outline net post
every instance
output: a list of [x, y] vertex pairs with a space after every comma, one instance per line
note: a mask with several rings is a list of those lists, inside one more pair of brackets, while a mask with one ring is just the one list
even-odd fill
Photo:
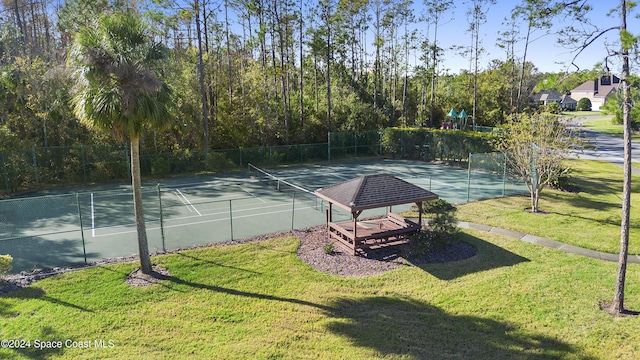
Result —
[[157, 183], [157, 188], [159, 207], [159, 215], [160, 227], [162, 244], [163, 252], [166, 252], [165, 239], [164, 229], [163, 218], [163, 208], [162, 203], [161, 190], [160, 183]]
[[468, 174], [467, 193], [467, 204], [470, 200], [470, 188], [471, 174], [472, 156], [474, 154], [470, 153], [469, 152], [468, 165]]
[[81, 234], [82, 243], [83, 249], [84, 263], [87, 264], [86, 246], [84, 234], [83, 223], [81, 209], [81, 207], [79, 199], [79, 195], [80, 194], [76, 193], [76, 200], [79, 218]]
[[234, 239], [233, 230], [233, 224], [232, 205], [232, 201], [230, 198], [229, 203], [229, 211], [230, 229], [230, 233], [231, 241], [235, 240]]
[[292, 194], [292, 218], [291, 229], [294, 230], [295, 210], [295, 200], [296, 196], [295, 190]]

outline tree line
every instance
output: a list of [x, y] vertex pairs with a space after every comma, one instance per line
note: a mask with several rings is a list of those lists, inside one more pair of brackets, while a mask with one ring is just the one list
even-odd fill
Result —
[[113, 141], [109, 136], [92, 132], [78, 122], [70, 108], [74, 80], [67, 64], [68, 53], [74, 37], [82, 27], [93, 27], [100, 14], [131, 8], [148, 22], [156, 40], [166, 45], [170, 52], [158, 75], [173, 88], [175, 121], [167, 131], [144, 130], [141, 141], [143, 151], [166, 151], [190, 149], [213, 149], [305, 143], [325, 142], [327, 132], [372, 130], [395, 126], [407, 127], [420, 126], [439, 127], [449, 108], [467, 109], [476, 124], [492, 126], [503, 123], [508, 115], [527, 106], [528, 96], [542, 80], [557, 78], [550, 86], [570, 88], [594, 76], [595, 71], [580, 71], [567, 76], [539, 73], [523, 54], [514, 54], [514, 44], [527, 40], [517, 24], [521, 22], [544, 28], [536, 19], [542, 18], [546, 2], [526, 0], [514, 7], [513, 16], [505, 22], [505, 32], [496, 40], [505, 50], [504, 58], [491, 60], [483, 70], [476, 65], [483, 52], [480, 31], [495, 0], [470, 0], [458, 5], [467, 7], [468, 33], [472, 46], [462, 47], [472, 66], [456, 74], [443, 70], [448, 49], [440, 48], [437, 31], [441, 21], [452, 16], [454, 1], [425, 0], [417, 7], [409, 0], [320, 0], [316, 2], [285, 0], [151, 0], [132, 2], [121, 0], [71, 0], [54, 3], [44, 0], [2, 0], [0, 17], [0, 150], [34, 146], [60, 146]]

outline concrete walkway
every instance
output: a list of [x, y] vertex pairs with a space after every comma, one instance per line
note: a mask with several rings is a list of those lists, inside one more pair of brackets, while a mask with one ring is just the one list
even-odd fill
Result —
[[[518, 239], [526, 242], [538, 245], [563, 251], [567, 253], [580, 255], [606, 261], [614, 262], [618, 262], [618, 254], [607, 253], [586, 249], [545, 238], [504, 229], [478, 224], [460, 221], [457, 227], [493, 233], [505, 236]], [[640, 264], [640, 256], [636, 255], [629, 255], [627, 262], [629, 263]]]

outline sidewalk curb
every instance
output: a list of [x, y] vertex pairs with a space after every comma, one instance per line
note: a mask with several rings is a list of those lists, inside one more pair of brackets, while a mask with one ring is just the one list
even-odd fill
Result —
[[[579, 255], [605, 261], [614, 262], [618, 262], [619, 258], [619, 254], [606, 253], [583, 248], [567, 244], [546, 238], [505, 229], [479, 224], [461, 221], [457, 225], [461, 228], [475, 230], [493, 233], [516, 239], [533, 244], [549, 248], [560, 250], [566, 253]], [[627, 259], [627, 263], [640, 264], [640, 255], [629, 255]]]

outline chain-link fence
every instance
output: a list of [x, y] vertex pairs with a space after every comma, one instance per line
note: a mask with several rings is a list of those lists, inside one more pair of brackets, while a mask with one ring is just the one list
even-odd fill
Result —
[[[256, 180], [257, 176], [246, 172], [234, 175], [212, 176], [211, 180], [143, 188], [143, 201], [149, 247], [151, 252], [160, 252], [322, 224], [326, 221], [326, 204], [304, 189], [269, 176], [262, 183]], [[85, 192], [74, 194], [19, 198], [0, 200], [0, 254], [10, 253], [14, 259], [13, 272], [91, 262], [103, 259], [137, 254], [137, 233], [134, 218], [133, 198], [129, 186], [120, 190]], [[388, 161], [333, 164], [327, 167], [286, 168], [297, 175], [316, 172], [321, 175], [334, 170], [343, 175], [351, 169], [353, 175], [376, 169], [380, 171], [388, 171], [417, 185], [433, 191], [452, 203], [497, 197], [526, 192], [526, 186], [510, 177], [505, 156], [501, 153], [468, 154], [468, 168], [446, 166], [420, 161]], [[336, 217], [346, 215], [335, 213]]]
[[[488, 134], [420, 129], [392, 129], [378, 131], [329, 133], [327, 143], [307, 144], [199, 151], [186, 149], [163, 153], [141, 154], [141, 171], [144, 176], [162, 177], [170, 175], [206, 172], [220, 172], [244, 170], [249, 163], [265, 167], [308, 164], [348, 159], [386, 157], [396, 159], [411, 159], [462, 163], [466, 161], [469, 153], [479, 153], [493, 151], [490, 141], [494, 135]], [[129, 151], [127, 144], [98, 144], [64, 147], [40, 147], [0, 152], [0, 194], [13, 194], [58, 186], [89, 184], [114, 180], [126, 180], [130, 178]]]
[[[88, 263], [106, 259], [138, 254], [136, 227], [132, 193], [128, 191], [84, 193], [4, 200], [0, 201], [0, 254], [10, 254], [13, 258], [13, 272]], [[289, 190], [254, 189], [242, 196], [233, 193], [227, 200], [224, 191], [203, 186], [189, 186], [182, 188], [157, 187], [143, 189], [143, 200], [146, 230], [149, 248], [152, 253], [232, 240], [268, 233], [322, 224], [325, 220], [324, 207], [320, 200]]]
[[468, 162], [467, 202], [473, 199], [483, 199], [494, 198], [523, 193], [526, 189], [521, 181], [514, 177], [508, 166], [507, 156], [501, 152], [492, 152], [490, 153], [475, 153], [469, 154]]

